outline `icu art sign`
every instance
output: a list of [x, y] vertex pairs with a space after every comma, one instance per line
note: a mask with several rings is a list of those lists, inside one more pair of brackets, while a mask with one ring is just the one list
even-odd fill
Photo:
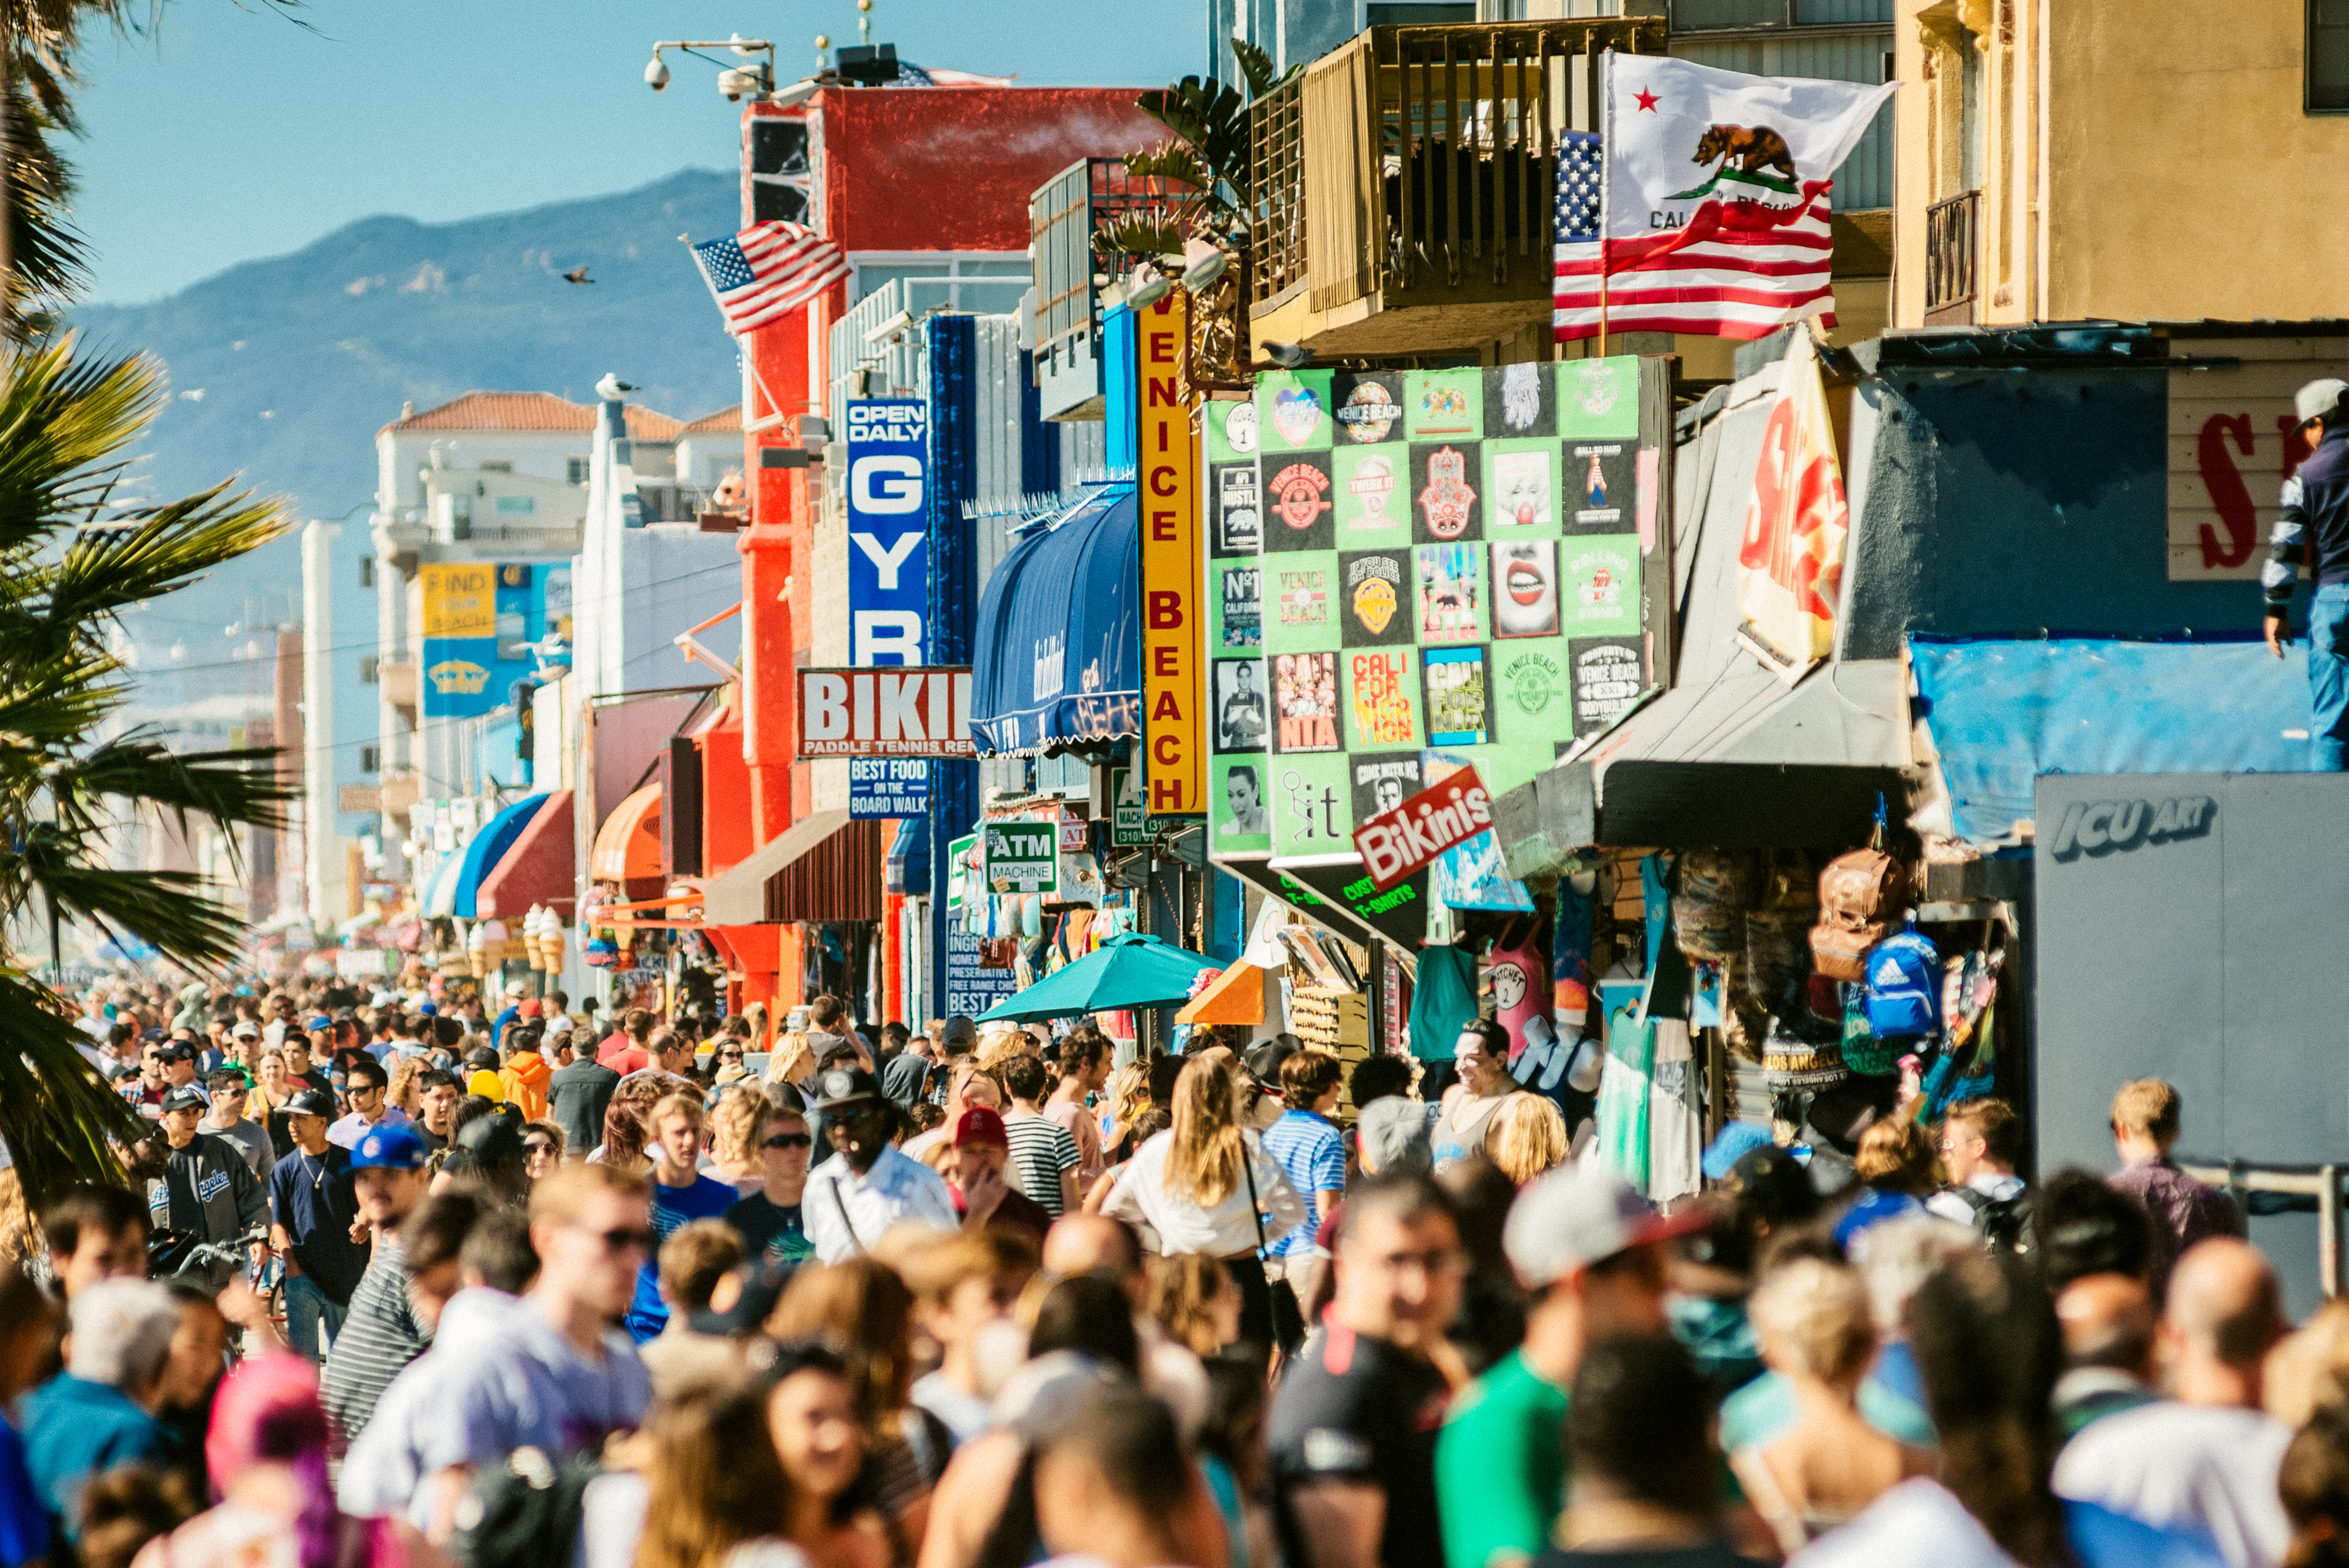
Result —
[[2069, 862], [2084, 853], [2095, 856], [2208, 834], [2216, 815], [2216, 803], [2206, 795], [2190, 795], [2160, 800], [2138, 799], [2072, 803], [2067, 806], [2049, 846], [2049, 853], [2058, 862]]

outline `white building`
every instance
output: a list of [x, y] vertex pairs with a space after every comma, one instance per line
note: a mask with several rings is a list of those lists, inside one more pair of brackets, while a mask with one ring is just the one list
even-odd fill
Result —
[[305, 908], [310, 919], [333, 926], [360, 912], [362, 884], [382, 866], [380, 715], [378, 710], [378, 560], [364, 508], [340, 521], [310, 521], [303, 531], [303, 745]]

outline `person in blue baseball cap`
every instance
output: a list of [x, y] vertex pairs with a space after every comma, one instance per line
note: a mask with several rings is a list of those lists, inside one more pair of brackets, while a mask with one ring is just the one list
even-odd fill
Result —
[[1768, 1128], [1750, 1122], [1733, 1121], [1723, 1126], [1704, 1152], [1701, 1164], [1703, 1176], [1713, 1181], [1725, 1180], [1740, 1159], [1755, 1149], [1773, 1145], [1774, 1139]]
[[430, 1179], [427, 1143], [411, 1125], [379, 1123], [367, 1128], [350, 1147], [349, 1165], [357, 1199], [358, 1217], [350, 1232], [356, 1241], [371, 1229], [374, 1251], [366, 1272], [351, 1293], [341, 1334], [335, 1335], [326, 1363], [320, 1397], [346, 1438], [356, 1438], [373, 1414], [378, 1400], [395, 1376], [429, 1345], [432, 1332], [412, 1304], [399, 1229], [425, 1197]]

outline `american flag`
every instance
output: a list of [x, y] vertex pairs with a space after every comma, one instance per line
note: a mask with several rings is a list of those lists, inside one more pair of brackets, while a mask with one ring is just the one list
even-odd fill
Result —
[[[1724, 222], [1722, 203], [1706, 204], [1684, 230], [1651, 238], [1617, 239], [1606, 249], [1606, 317], [1609, 332], [1660, 331], [1747, 339], [1759, 337], [1803, 317], [1816, 316], [1824, 327], [1835, 327], [1831, 282], [1830, 183], [1819, 181], [1800, 217], [1764, 229]], [[1562, 135], [1557, 174], [1554, 337], [1559, 342], [1595, 337], [1599, 329], [1603, 161], [1599, 135], [1570, 131]]]
[[776, 220], [759, 223], [733, 236], [692, 245], [693, 254], [719, 306], [730, 333], [738, 336], [800, 306], [849, 274], [849, 264], [842, 250], [804, 225]]

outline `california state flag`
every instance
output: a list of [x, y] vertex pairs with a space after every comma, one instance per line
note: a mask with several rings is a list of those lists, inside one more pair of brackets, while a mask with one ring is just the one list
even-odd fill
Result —
[[1763, 438], [1740, 549], [1740, 642], [1790, 686], [1815, 663], [1831, 654], [1848, 523], [1847, 502], [1816, 353], [1809, 328], [1795, 331], [1782, 367], [1780, 387]]

